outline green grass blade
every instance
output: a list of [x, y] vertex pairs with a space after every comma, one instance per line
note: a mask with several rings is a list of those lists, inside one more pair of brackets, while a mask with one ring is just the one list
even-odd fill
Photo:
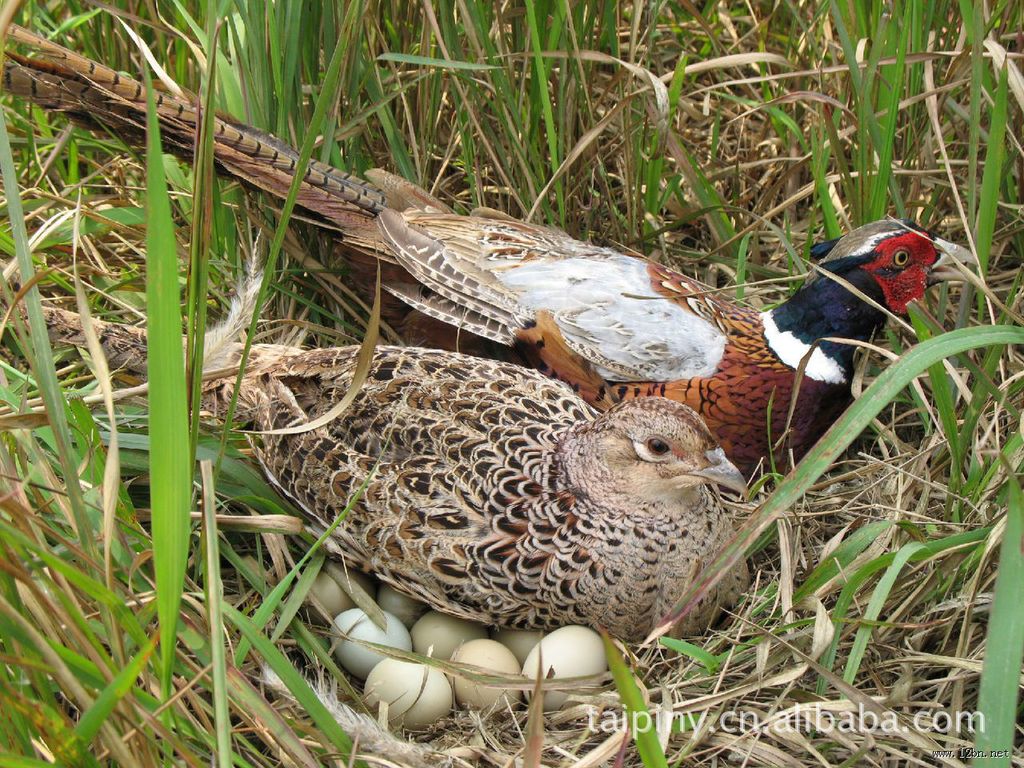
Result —
[[[932, 396], [943, 432], [948, 442], [951, 455], [954, 466], [960, 466], [963, 457], [953, 386], [941, 362], [930, 367], [928, 372]], [[918, 307], [910, 306], [910, 317], [919, 340], [926, 340], [932, 336], [932, 332]], [[957, 492], [962, 482], [958, 472], [951, 472], [949, 480], [951, 491]]]
[[239, 631], [277, 675], [318, 727], [330, 738], [346, 760], [352, 752], [352, 742], [310, 687], [306, 681], [283, 654], [256, 628], [248, 618], [229, 605], [224, 605], [224, 615]]
[[267, 730], [279, 746], [281, 758], [286, 755], [291, 759], [289, 763], [282, 759], [281, 763], [294, 765], [298, 768], [313, 768], [324, 764], [317, 761], [303, 742], [302, 732], [294, 728], [294, 724], [280, 711], [273, 704], [268, 702], [246, 675], [234, 667], [228, 669], [232, 695], [231, 698], [235, 705], [262, 728]]
[[1024, 655], [1024, 613], [1021, 609], [1021, 586], [1024, 582], [1024, 497], [1013, 466], [1007, 463], [1005, 467], [1009, 478], [1006, 485], [1009, 499], [1005, 528], [1000, 548], [999, 565], [988, 627], [978, 704], [985, 723], [976, 740], [976, 747], [984, 753], [1003, 752], [1007, 756], [980, 761], [985, 765], [1008, 766], [1013, 753], [1018, 711], [1019, 683]]
[[192, 236], [190, 241], [187, 298], [188, 302], [186, 347], [187, 371], [189, 385], [188, 404], [190, 412], [190, 461], [194, 464], [199, 436], [199, 421], [209, 285], [210, 247], [213, 221], [214, 151], [213, 123], [216, 112], [214, 94], [217, 71], [217, 38], [215, 30], [216, 16], [210, 13], [208, 20], [206, 57], [208, 62], [202, 89], [202, 107], [194, 158], [194, 193], [192, 203]]
[[911, 542], [897, 552], [873, 591], [864, 615], [866, 623], [859, 627], [853, 644], [849, 652], [843, 680], [852, 683], [856, 676], [873, 631], [872, 623], [877, 621], [882, 609], [902, 570], [911, 557], [925, 546], [919, 542]]
[[[249, 352], [259, 318], [258, 309], [263, 306], [270, 280], [276, 271], [277, 263], [288, 230], [288, 226], [306, 170], [316, 144], [318, 133], [327, 115], [329, 105], [335, 100], [344, 54], [343, 46], [339, 43], [332, 56], [323, 80], [321, 93], [317, 99], [307, 132], [300, 148], [293, 172], [293, 176], [270, 246], [256, 303], [257, 310], [250, 321], [235, 383], [234, 394], [225, 415], [225, 428], [222, 433], [221, 454], [225, 451], [229, 427], [232, 421], [236, 406], [237, 396], [245, 370]], [[219, 459], [215, 468], [219, 471]]]
[[[537, 91], [544, 122], [549, 158], [550, 174], [554, 175], [561, 164], [558, 133], [552, 107], [552, 101], [548, 84], [548, 66], [543, 57], [541, 35], [538, 23], [536, 0], [526, 0], [526, 7], [533, 64]], [[560, 221], [565, 222], [565, 209], [562, 183], [557, 180], [554, 187], [559, 209]]]
[[220, 557], [212, 462], [205, 461], [201, 463], [203, 520], [206, 558], [206, 595], [207, 617], [210, 633], [211, 673], [213, 693], [215, 730], [218, 764], [219, 768], [231, 768], [231, 719], [229, 714], [226, 651], [224, 644], [224, 631], [222, 609], [224, 597], [220, 571]]
[[984, 5], [966, 0], [959, 0], [964, 30], [970, 47], [971, 61], [969, 96], [967, 193], [968, 209], [967, 214], [970, 221], [976, 221], [978, 209], [978, 166], [982, 124], [982, 103], [984, 99], [984, 58], [983, 39], [985, 34]]
[[163, 162], [160, 135], [150, 74], [147, 67], [145, 73], [148, 100], [146, 165], [147, 179], [146, 291], [147, 307], [151, 501], [154, 570], [157, 588], [157, 608], [160, 626], [161, 680], [164, 696], [170, 695], [179, 609], [182, 595], [189, 542], [191, 490], [190, 454], [177, 251]]
[[1005, 65], [1000, 73], [1000, 78], [993, 105], [983, 173], [976, 232], [976, 245], [980, 264], [983, 273], [987, 272], [989, 262], [999, 200], [999, 190], [1004, 178], [1003, 168], [1005, 153], [1005, 139], [1008, 104], [1008, 70]]
[[702, 665], [709, 675], [715, 674], [723, 661], [719, 657], [699, 646], [684, 640], [663, 637], [659, 639], [661, 645], [675, 652], [693, 659]]
[[116, 705], [133, 687], [155, 648], [156, 639], [149, 641], [115, 677], [96, 699], [92, 707], [82, 715], [75, 728], [75, 732], [85, 744], [94, 739]]
[[606, 633], [602, 633], [606, 656], [623, 705], [630, 728], [643, 764], [647, 768], [668, 768], [668, 762], [660, 743], [654, 717], [648, 711], [641, 692], [629, 667], [618, 649]]
[[830, 555], [828, 559], [818, 565], [804, 581], [794, 593], [794, 602], [800, 602], [836, 576], [845, 569], [886, 529], [893, 524], [889, 521], [876, 521], [860, 527], [842, 542]]
[[[53, 431], [56, 450], [67, 485], [66, 490], [83, 549], [87, 555], [95, 557], [97, 550], [81, 487], [77, 481], [77, 468], [65, 409], [49, 344], [46, 322], [43, 317], [38, 286], [34, 283], [23, 299], [27, 314], [32, 347], [31, 363]], [[29, 247], [20, 190], [5, 119], [0, 119], [0, 177], [3, 181], [3, 190], [20, 277], [23, 285], [32, 284], [36, 276]], [[7, 281], [0, 275], [4, 303], [8, 305], [13, 298]]]
[[892, 182], [896, 131], [899, 124], [900, 113], [899, 104], [903, 95], [906, 71], [905, 60], [912, 25], [910, 19], [912, 4], [908, 2], [904, 8], [904, 17], [901, 23], [896, 25], [898, 35], [896, 64], [884, 69], [887, 90], [885, 101], [885, 116], [881, 128], [882, 140], [877, 147], [878, 156], [878, 172], [869, 192], [868, 210], [867, 219], [877, 219], [883, 217], [889, 208], [890, 202], [895, 202], [897, 215], [904, 216], [902, 201], [893, 194], [897, 189]]
[[387, 61], [440, 69], [480, 72], [499, 69], [496, 66], [482, 63], [444, 59], [426, 56], [388, 52], [377, 57], [377, 61]]
[[[858, 598], [860, 588], [876, 574], [892, 565], [898, 553], [887, 553], [864, 564], [845, 577], [845, 583], [830, 612], [832, 620], [838, 630], [846, 620], [851, 607]], [[973, 551], [983, 544], [988, 534], [988, 529], [977, 529], [934, 540], [927, 541], [909, 555], [909, 561], [916, 563], [954, 550]], [[831, 670], [839, 649], [842, 638], [841, 633], [837, 631], [829, 647], [822, 656], [820, 662], [823, 668]], [[829, 680], [823, 674], [819, 679], [816, 691], [818, 695], [825, 695]]]

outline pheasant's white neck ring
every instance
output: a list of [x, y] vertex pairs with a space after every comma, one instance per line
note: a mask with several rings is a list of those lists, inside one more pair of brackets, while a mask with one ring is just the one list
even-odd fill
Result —
[[804, 375], [818, 381], [834, 384], [846, 384], [847, 378], [844, 369], [837, 361], [827, 355], [818, 347], [814, 347], [812, 352], [812, 345], [801, 340], [789, 331], [780, 331], [770, 311], [760, 313], [764, 329], [764, 336], [769, 347], [783, 363], [794, 369], [798, 368], [804, 357], [810, 353], [810, 357], [804, 370]]

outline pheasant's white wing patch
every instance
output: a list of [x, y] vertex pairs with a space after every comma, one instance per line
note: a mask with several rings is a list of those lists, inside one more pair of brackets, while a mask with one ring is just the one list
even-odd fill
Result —
[[395, 257], [432, 296], [392, 290], [422, 312], [504, 343], [512, 343], [516, 330], [542, 310], [551, 313], [569, 348], [591, 363], [602, 377], [610, 381], [661, 381], [712, 375], [724, 354], [726, 336], [717, 326], [679, 304], [654, 293], [644, 260], [578, 241], [559, 231], [518, 222], [384, 210], [377, 222]]
[[599, 375], [611, 381], [645, 380], [660, 381], [708, 376], [714, 373], [723, 355], [726, 342], [726, 336], [714, 325], [653, 291], [645, 262], [607, 249], [594, 248], [595, 254], [559, 259], [535, 259], [496, 273], [499, 280], [517, 294], [519, 301], [529, 315], [545, 309], [552, 314], [570, 348], [594, 363]]

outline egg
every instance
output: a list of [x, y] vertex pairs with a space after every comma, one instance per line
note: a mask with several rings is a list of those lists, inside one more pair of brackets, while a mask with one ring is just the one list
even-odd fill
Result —
[[356, 606], [358, 602], [350, 595], [360, 590], [365, 591], [371, 601], [376, 591], [372, 578], [363, 573], [347, 569], [334, 563], [326, 563], [315, 578], [308, 595], [316, 600], [323, 608], [327, 616], [335, 616]]
[[510, 650], [514, 655], [521, 667], [530, 652], [545, 634], [539, 630], [526, 630], [500, 629], [493, 633], [492, 638]]
[[340, 585], [345, 592], [350, 594], [355, 590], [363, 590], [372, 600], [376, 593], [376, 583], [373, 577], [365, 573], [351, 568], [347, 568], [337, 562], [327, 562], [323, 567], [321, 572], [326, 572]]
[[[466, 642], [457, 648], [450, 659], [454, 663], [472, 665], [486, 672], [503, 675], [517, 675], [521, 668], [521, 664], [510, 650], [497, 641], [489, 639], [476, 639]], [[506, 690], [499, 687], [481, 684], [468, 678], [455, 676], [453, 686], [456, 700], [460, 705], [479, 710], [491, 709], [499, 699], [506, 699], [513, 702], [520, 699], [522, 693], [518, 690]]]
[[364, 696], [368, 706], [376, 708], [381, 701], [387, 702], [389, 723], [393, 726], [414, 730], [423, 729], [450, 713], [453, 703], [452, 689], [445, 675], [437, 669], [420, 664], [393, 659], [385, 659], [375, 666], [366, 679], [364, 690]]
[[487, 635], [486, 630], [478, 624], [434, 611], [429, 611], [414, 624], [411, 630], [413, 649], [420, 654], [443, 660], [449, 660], [454, 650], [467, 641], [477, 639], [485, 639]]
[[426, 605], [396, 590], [388, 584], [381, 584], [377, 594], [377, 602], [380, 608], [394, 615], [401, 620], [406, 627], [410, 627], [428, 610]]
[[334, 621], [336, 627], [344, 636], [336, 646], [335, 653], [339, 663], [347, 670], [358, 677], [365, 678], [376, 665], [385, 659], [383, 655], [354, 641], [371, 642], [406, 651], [411, 650], [412, 644], [410, 634], [404, 625], [393, 615], [383, 611], [386, 622], [386, 630], [381, 630], [361, 608], [351, 608], [338, 615]]
[[[529, 653], [523, 665], [522, 674], [533, 680], [537, 679], [541, 662], [544, 668], [540, 675], [541, 679], [580, 677], [600, 674], [607, 670], [607, 662], [602, 638], [594, 631], [583, 626], [569, 625], [547, 634]], [[570, 692], [556, 691], [545, 691], [544, 696], [544, 711], [553, 711], [561, 708], [567, 701]]]
[[316, 576], [307, 596], [314, 599], [320, 604], [328, 616], [335, 616], [351, 608], [355, 605], [349, 596], [332, 576], [323, 569]]

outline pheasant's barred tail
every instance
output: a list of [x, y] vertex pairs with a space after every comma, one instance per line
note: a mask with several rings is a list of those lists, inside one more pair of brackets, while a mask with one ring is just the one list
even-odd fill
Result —
[[[12, 24], [7, 37], [28, 47], [36, 54], [32, 58], [7, 50], [3, 76], [3, 91], [26, 98], [47, 110], [62, 112], [89, 129], [107, 129], [132, 146], [143, 147], [145, 142], [147, 100], [145, 88], [140, 82], [31, 33]], [[222, 172], [283, 199], [287, 195], [298, 161], [298, 152], [274, 137], [223, 116], [214, 117], [214, 156]], [[315, 160], [309, 160], [297, 197], [297, 204], [324, 221], [346, 230], [366, 226], [385, 206], [385, 195], [370, 183]], [[193, 156], [198, 120], [198, 101], [189, 95], [180, 96], [160, 91], [154, 95], [165, 150], [187, 160]]]
[[[204, 343], [204, 371], [222, 371], [238, 365], [242, 347], [236, 340], [246, 329], [255, 311], [262, 272], [250, 271], [241, 282], [226, 317], [207, 331]], [[110, 368], [123, 370], [145, 377], [147, 372], [147, 333], [146, 328], [90, 318], [89, 323], [91, 329], [96, 335]], [[43, 314], [52, 344], [86, 348], [87, 342], [83, 318], [79, 313], [44, 305]], [[265, 364], [275, 358], [278, 348], [273, 345], [261, 345], [253, 348], [249, 361], [251, 365]]]
[[[146, 375], [147, 351], [147, 334], [143, 328], [98, 320], [90, 319], [91, 328], [97, 335], [110, 369], [122, 369], [142, 376]], [[49, 334], [52, 343], [85, 348], [87, 344], [82, 316], [77, 313], [57, 308], [44, 306], [43, 311]]]

